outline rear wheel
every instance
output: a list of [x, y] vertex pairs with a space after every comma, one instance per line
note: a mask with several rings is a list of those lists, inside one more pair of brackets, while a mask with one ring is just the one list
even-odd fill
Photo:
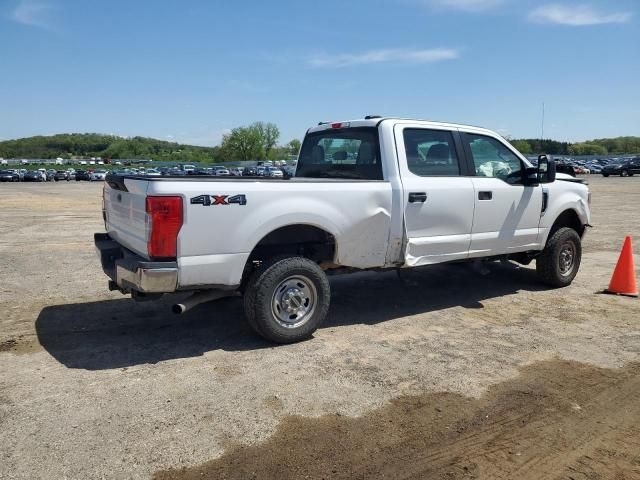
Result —
[[268, 262], [253, 274], [245, 290], [244, 298], [245, 314], [248, 322], [257, 333], [266, 339], [278, 343], [293, 343], [310, 337], [326, 317], [330, 302], [330, 288], [328, 280], [324, 272], [314, 261], [301, 257], [281, 257]]
[[626, 170], [622, 170], [620, 173], [621, 178], [622, 177], [626, 177], [629, 176], [629, 172]]
[[604, 177], [608, 177], [610, 175], [608, 173], [604, 173], [602, 174]]
[[554, 287], [564, 287], [570, 285], [577, 274], [581, 261], [581, 255], [582, 251], [581, 240], [576, 231], [570, 228], [564, 227], [553, 233], [545, 248], [536, 260], [536, 270], [538, 275], [543, 282]]

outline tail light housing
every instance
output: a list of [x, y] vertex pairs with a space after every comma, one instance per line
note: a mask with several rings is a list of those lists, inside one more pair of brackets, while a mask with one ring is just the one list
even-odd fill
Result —
[[151, 258], [158, 259], [175, 259], [177, 256], [177, 237], [183, 223], [183, 201], [181, 196], [146, 196], [146, 202], [147, 224], [147, 246], [148, 254]]

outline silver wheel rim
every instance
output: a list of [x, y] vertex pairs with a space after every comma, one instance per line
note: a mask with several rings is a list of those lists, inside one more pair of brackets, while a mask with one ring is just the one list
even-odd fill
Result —
[[573, 271], [575, 265], [576, 255], [576, 250], [575, 246], [572, 242], [568, 242], [563, 244], [558, 258], [559, 269], [562, 276], [569, 276]]
[[297, 328], [307, 323], [314, 313], [317, 303], [317, 291], [313, 282], [307, 277], [300, 275], [296, 275], [287, 278], [280, 283], [274, 291], [271, 304], [274, 318], [279, 325], [286, 328]]

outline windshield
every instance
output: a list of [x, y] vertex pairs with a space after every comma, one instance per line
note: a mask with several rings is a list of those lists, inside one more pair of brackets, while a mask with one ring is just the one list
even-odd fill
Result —
[[383, 180], [377, 129], [373, 127], [363, 127], [364, 128], [329, 129], [313, 133], [306, 136], [300, 152], [296, 173], [296, 177], [317, 178], [340, 178], [370, 180]]

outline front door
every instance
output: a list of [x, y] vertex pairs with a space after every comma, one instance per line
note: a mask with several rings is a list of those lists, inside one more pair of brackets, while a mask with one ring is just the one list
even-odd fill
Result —
[[471, 238], [470, 257], [496, 255], [533, 250], [539, 247], [538, 237], [543, 195], [541, 186], [525, 186], [524, 181], [525, 164], [510, 148], [497, 138], [471, 133], [462, 133], [461, 137], [467, 154], [472, 158], [475, 171], [473, 179], [475, 210]]
[[464, 176], [463, 154], [459, 141], [454, 141], [458, 133], [443, 129], [426, 129], [417, 125], [398, 124], [394, 132], [398, 149], [399, 168], [404, 192], [404, 215], [406, 235], [405, 244], [405, 260], [407, 265], [414, 266], [431, 264], [467, 258], [469, 249], [474, 207], [474, 190], [471, 178]]

